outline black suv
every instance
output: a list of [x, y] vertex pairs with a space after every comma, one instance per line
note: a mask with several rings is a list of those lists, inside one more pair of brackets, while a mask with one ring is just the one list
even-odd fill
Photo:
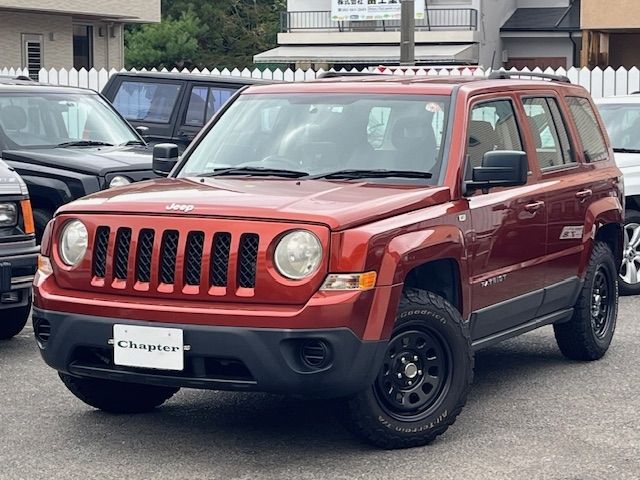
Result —
[[114, 74], [101, 92], [114, 106], [144, 137], [152, 145], [163, 142], [176, 143], [182, 152], [212, 116], [236, 91], [247, 85], [274, 83], [273, 81], [249, 78], [200, 74], [190, 74], [159, 72], [133, 72]]
[[57, 208], [65, 203], [103, 189], [127, 184], [136, 181], [154, 178], [151, 153], [143, 139], [100, 94], [88, 89], [44, 85], [20, 79], [6, 79], [0, 79], [0, 145], [2, 159], [19, 173], [27, 184], [33, 205], [36, 231], [38, 239]]
[[32, 214], [26, 185], [15, 172], [0, 160], [0, 339], [7, 339], [13, 337], [21, 331], [26, 323], [31, 309], [31, 286], [35, 272], [39, 248], [36, 246]]

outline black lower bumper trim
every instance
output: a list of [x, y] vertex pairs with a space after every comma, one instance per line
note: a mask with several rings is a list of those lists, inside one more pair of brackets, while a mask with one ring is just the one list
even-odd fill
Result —
[[[34, 308], [33, 316], [36, 339], [43, 324], [47, 327], [46, 341], [39, 341], [40, 351], [46, 363], [57, 370], [74, 375], [145, 384], [221, 390], [260, 391], [275, 393], [328, 398], [349, 395], [365, 389], [372, 385], [386, 349], [386, 341], [369, 342], [361, 340], [348, 328], [316, 329], [268, 329], [208, 326], [135, 321], [48, 311]], [[182, 372], [156, 370], [118, 366], [113, 364], [113, 348], [108, 342], [113, 336], [113, 324], [140, 325], [183, 329], [184, 344], [191, 347], [185, 354], [185, 368]], [[327, 361], [319, 368], [313, 368], [304, 362], [301, 352], [308, 341], [316, 342], [321, 341], [327, 346]]]

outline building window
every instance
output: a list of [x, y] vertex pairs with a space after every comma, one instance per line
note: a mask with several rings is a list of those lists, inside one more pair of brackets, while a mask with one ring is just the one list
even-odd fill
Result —
[[74, 68], [79, 69], [84, 68], [88, 70], [93, 67], [93, 26], [87, 25], [73, 25], [73, 46]]
[[42, 35], [32, 34], [22, 34], [22, 67], [27, 69], [29, 77], [38, 81], [40, 69], [43, 67], [43, 39]]

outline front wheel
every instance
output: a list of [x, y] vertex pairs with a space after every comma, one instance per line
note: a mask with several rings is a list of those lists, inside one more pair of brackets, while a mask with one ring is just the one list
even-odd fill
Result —
[[6, 340], [12, 338], [23, 330], [28, 320], [31, 310], [31, 297], [29, 292], [29, 299], [27, 305], [22, 306], [9, 309], [2, 310], [2, 318], [0, 321], [0, 340]]
[[619, 289], [621, 295], [635, 295], [640, 294], [640, 212], [633, 210], [627, 210], [625, 213], [625, 224], [624, 228], [625, 238], [625, 246], [619, 278]]
[[142, 413], [150, 411], [159, 406], [174, 395], [180, 389], [176, 388], [146, 385], [121, 382], [110, 380], [72, 376], [64, 373], [59, 373], [60, 378], [68, 389], [78, 398], [90, 406], [112, 413]]
[[409, 289], [404, 292], [397, 315], [396, 324], [389, 341], [383, 362], [373, 386], [367, 390], [345, 400], [341, 412], [349, 429], [366, 441], [379, 447], [391, 449], [421, 446], [430, 442], [452, 425], [464, 405], [472, 381], [474, 360], [468, 329], [457, 310], [443, 298], [432, 293], [415, 289]]

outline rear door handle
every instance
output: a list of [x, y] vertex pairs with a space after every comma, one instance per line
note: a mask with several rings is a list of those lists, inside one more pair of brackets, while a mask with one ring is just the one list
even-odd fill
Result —
[[581, 200], [585, 200], [590, 197], [591, 197], [593, 193], [592, 190], [588, 189], [584, 189], [584, 190], [579, 191], [575, 194], [576, 198], [580, 199]]
[[545, 204], [543, 201], [535, 201], [524, 206], [525, 210], [531, 213], [534, 213], [541, 209]]

